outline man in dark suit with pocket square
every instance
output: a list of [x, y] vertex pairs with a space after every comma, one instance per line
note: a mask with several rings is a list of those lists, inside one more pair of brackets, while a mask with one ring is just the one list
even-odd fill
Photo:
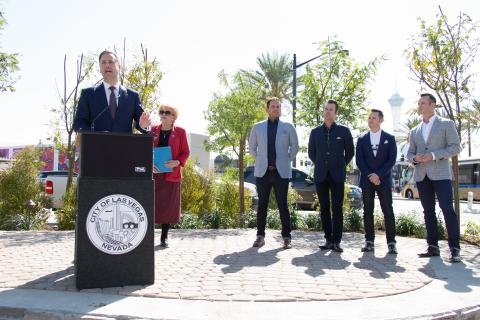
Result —
[[360, 250], [363, 252], [373, 252], [375, 235], [374, 224], [374, 205], [375, 193], [377, 193], [384, 217], [388, 250], [388, 254], [397, 254], [395, 235], [395, 220], [392, 202], [392, 169], [396, 162], [397, 152], [395, 137], [381, 129], [381, 124], [384, 118], [383, 111], [376, 109], [372, 109], [368, 119], [368, 124], [370, 131], [362, 135], [358, 139], [356, 149], [356, 164], [360, 171], [360, 185], [362, 192], [364, 210], [365, 246]]
[[132, 133], [132, 121], [135, 121], [135, 126], [139, 131], [144, 132], [150, 125], [150, 120], [148, 114], [144, 112], [139, 96], [137, 92], [120, 85], [119, 80], [120, 65], [115, 53], [110, 51], [105, 50], [99, 56], [100, 71], [102, 75], [103, 79], [102, 83], [96, 86], [83, 89], [78, 103], [74, 125], [74, 131], [102, 131]]
[[334, 100], [328, 100], [324, 107], [323, 115], [324, 119], [323, 125], [317, 127], [312, 130], [309, 139], [308, 150], [308, 154], [314, 165], [314, 180], [320, 204], [321, 218], [326, 240], [326, 244], [319, 246], [323, 250], [332, 250], [336, 252], [344, 252], [340, 246], [343, 230], [343, 211], [344, 189], [346, 177], [346, 167], [354, 155], [354, 149], [353, 138], [349, 128], [335, 123], [339, 107], [338, 103]]

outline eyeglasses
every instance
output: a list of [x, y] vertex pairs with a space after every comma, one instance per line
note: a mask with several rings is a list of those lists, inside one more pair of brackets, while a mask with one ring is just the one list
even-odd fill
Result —
[[170, 115], [172, 114], [171, 111], [167, 110], [159, 110], [159, 114], [162, 115]]

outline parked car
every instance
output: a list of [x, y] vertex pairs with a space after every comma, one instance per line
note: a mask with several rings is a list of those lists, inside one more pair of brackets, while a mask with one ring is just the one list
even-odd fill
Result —
[[415, 181], [412, 179], [405, 183], [405, 184], [401, 191], [401, 196], [405, 198], [412, 199], [419, 199], [419, 195], [417, 187]]
[[[292, 168], [292, 177], [290, 180], [291, 186], [302, 198], [296, 203], [299, 208], [304, 209], [314, 209], [318, 204], [315, 185], [312, 178], [305, 172], [296, 168]], [[348, 185], [349, 189], [347, 195], [351, 208], [362, 208], [363, 205], [362, 200], [362, 193], [361, 188], [353, 185]], [[256, 178], [254, 175], [254, 166], [250, 166], [245, 169], [244, 177], [245, 181], [256, 184]]]
[[[66, 190], [66, 186], [68, 177], [68, 171], [42, 171], [36, 176], [43, 189], [46, 194], [51, 196], [53, 205], [53, 209], [58, 209], [63, 207], [62, 199]], [[73, 181], [75, 182], [77, 178], [78, 174], [74, 172], [73, 175]]]

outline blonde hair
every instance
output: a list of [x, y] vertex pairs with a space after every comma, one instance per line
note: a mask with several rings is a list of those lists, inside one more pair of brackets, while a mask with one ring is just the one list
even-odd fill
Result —
[[178, 116], [178, 110], [177, 108], [172, 106], [173, 105], [165, 104], [160, 104], [158, 110], [167, 110], [171, 112], [174, 118], [174, 120], [176, 120]]

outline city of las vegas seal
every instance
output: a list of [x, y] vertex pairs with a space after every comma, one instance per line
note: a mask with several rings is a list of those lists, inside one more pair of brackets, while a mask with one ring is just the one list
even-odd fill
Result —
[[92, 206], [87, 217], [86, 228], [88, 237], [94, 246], [103, 252], [114, 255], [123, 254], [128, 252], [136, 248], [141, 243], [145, 236], [148, 224], [147, 216], [144, 209], [138, 201], [129, 196], [121, 194], [112, 194], [101, 199]]

